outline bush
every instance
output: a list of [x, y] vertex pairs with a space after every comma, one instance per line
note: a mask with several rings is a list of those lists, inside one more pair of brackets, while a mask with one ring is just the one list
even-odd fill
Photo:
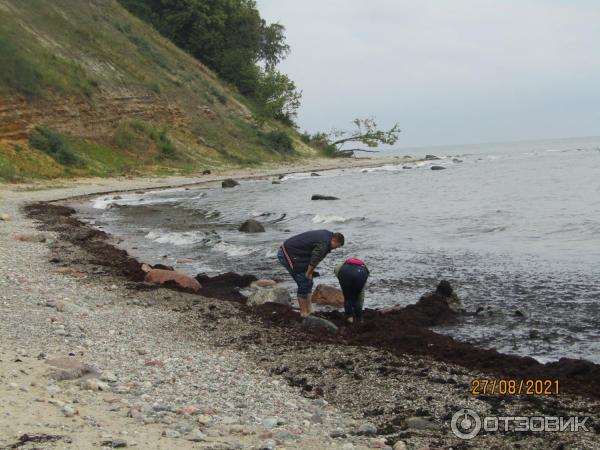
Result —
[[177, 157], [176, 151], [176, 147], [172, 142], [167, 135], [165, 129], [159, 133], [156, 143], [159, 149], [159, 159], [173, 159]]
[[261, 139], [262, 143], [277, 153], [290, 154], [294, 152], [293, 142], [290, 136], [286, 133], [282, 131], [271, 131], [270, 133], [261, 133]]
[[29, 142], [31, 146], [46, 153], [62, 165], [67, 166], [77, 165], [80, 161], [67, 141], [61, 134], [48, 128], [40, 127], [36, 127], [31, 133], [29, 137]]

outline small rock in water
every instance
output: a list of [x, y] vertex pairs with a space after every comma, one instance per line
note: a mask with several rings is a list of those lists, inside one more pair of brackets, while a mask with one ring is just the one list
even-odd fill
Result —
[[242, 232], [251, 233], [256, 233], [265, 232], [265, 228], [264, 227], [260, 222], [253, 219], [249, 219], [244, 222], [238, 229], [238, 231]]
[[236, 181], [232, 179], [227, 179], [222, 181], [222, 188], [232, 188], [239, 185], [240, 184]]
[[431, 170], [445, 170], [446, 168], [442, 166], [436, 165], [432, 166], [431, 165]]

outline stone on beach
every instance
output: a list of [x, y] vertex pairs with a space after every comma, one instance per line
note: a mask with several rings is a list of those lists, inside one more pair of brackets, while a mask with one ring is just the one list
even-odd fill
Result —
[[269, 288], [274, 286], [278, 283], [276, 281], [268, 279], [261, 279], [254, 281], [251, 285], [251, 289]]
[[338, 328], [335, 324], [328, 320], [320, 317], [314, 316], [309, 316], [304, 319], [302, 323], [302, 327], [307, 330], [312, 331], [323, 331], [327, 333], [334, 334], [338, 333]]
[[0, 214], [0, 221], [10, 221], [11, 219], [11, 217], [7, 214]]
[[334, 306], [332, 307], [340, 308], [344, 306], [344, 298], [343, 294], [341, 290], [337, 288], [322, 284], [319, 284], [316, 288], [312, 296], [311, 301], [316, 304]]
[[291, 305], [291, 297], [287, 289], [279, 287], [273, 287], [271, 288], [265, 288], [259, 289], [255, 291], [248, 297], [247, 301], [247, 305], [252, 306], [256, 306], [261, 305], [267, 303], [276, 303], [286, 305]]
[[263, 225], [258, 221], [251, 219], [249, 219], [242, 223], [238, 229], [239, 232], [254, 233], [265, 232], [265, 229]]
[[88, 375], [98, 375], [98, 370], [93, 366], [82, 362], [74, 358], [68, 357], [61, 357], [47, 360], [46, 363], [53, 367], [47, 376], [52, 379], [59, 381], [72, 380]]
[[312, 195], [311, 200], [339, 200], [339, 198], [334, 196], [329, 196], [325, 195], [315, 194], [316, 195]]
[[235, 180], [231, 179], [227, 179], [222, 181], [222, 188], [232, 188], [237, 186], [240, 184]]
[[146, 273], [144, 281], [151, 283], [163, 285], [168, 283], [172, 283], [179, 287], [196, 292], [198, 292], [202, 287], [197, 280], [188, 275], [175, 271], [160, 269], [149, 269]]
[[438, 170], [445, 170], [446, 168], [442, 166], [436, 165], [433, 166], [432, 165], [430, 169], [435, 171]]

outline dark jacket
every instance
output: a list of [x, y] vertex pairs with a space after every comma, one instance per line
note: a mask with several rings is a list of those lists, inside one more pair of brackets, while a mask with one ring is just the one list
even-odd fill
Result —
[[305, 272], [309, 265], [316, 266], [331, 250], [331, 240], [333, 236], [333, 232], [326, 230], [313, 230], [296, 235], [286, 240], [283, 245], [284, 251], [291, 260], [292, 264], [291, 269], [295, 272]]

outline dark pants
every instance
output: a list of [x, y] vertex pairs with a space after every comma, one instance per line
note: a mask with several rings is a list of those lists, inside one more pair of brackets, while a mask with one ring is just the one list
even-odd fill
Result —
[[280, 249], [278, 250], [277, 257], [281, 265], [283, 265], [292, 277], [296, 283], [298, 288], [297, 291], [297, 297], [303, 299], [307, 299], [312, 292], [313, 285], [313, 281], [311, 279], [307, 278], [304, 271], [299, 272], [295, 272], [291, 269], [287, 260], [282, 250]]
[[362, 266], [347, 264], [343, 264], [338, 273], [338, 278], [344, 297], [344, 306], [345, 312], [348, 317], [353, 317], [358, 321], [362, 320], [363, 308], [362, 302], [360, 295], [366, 284], [369, 274], [368, 270]]

